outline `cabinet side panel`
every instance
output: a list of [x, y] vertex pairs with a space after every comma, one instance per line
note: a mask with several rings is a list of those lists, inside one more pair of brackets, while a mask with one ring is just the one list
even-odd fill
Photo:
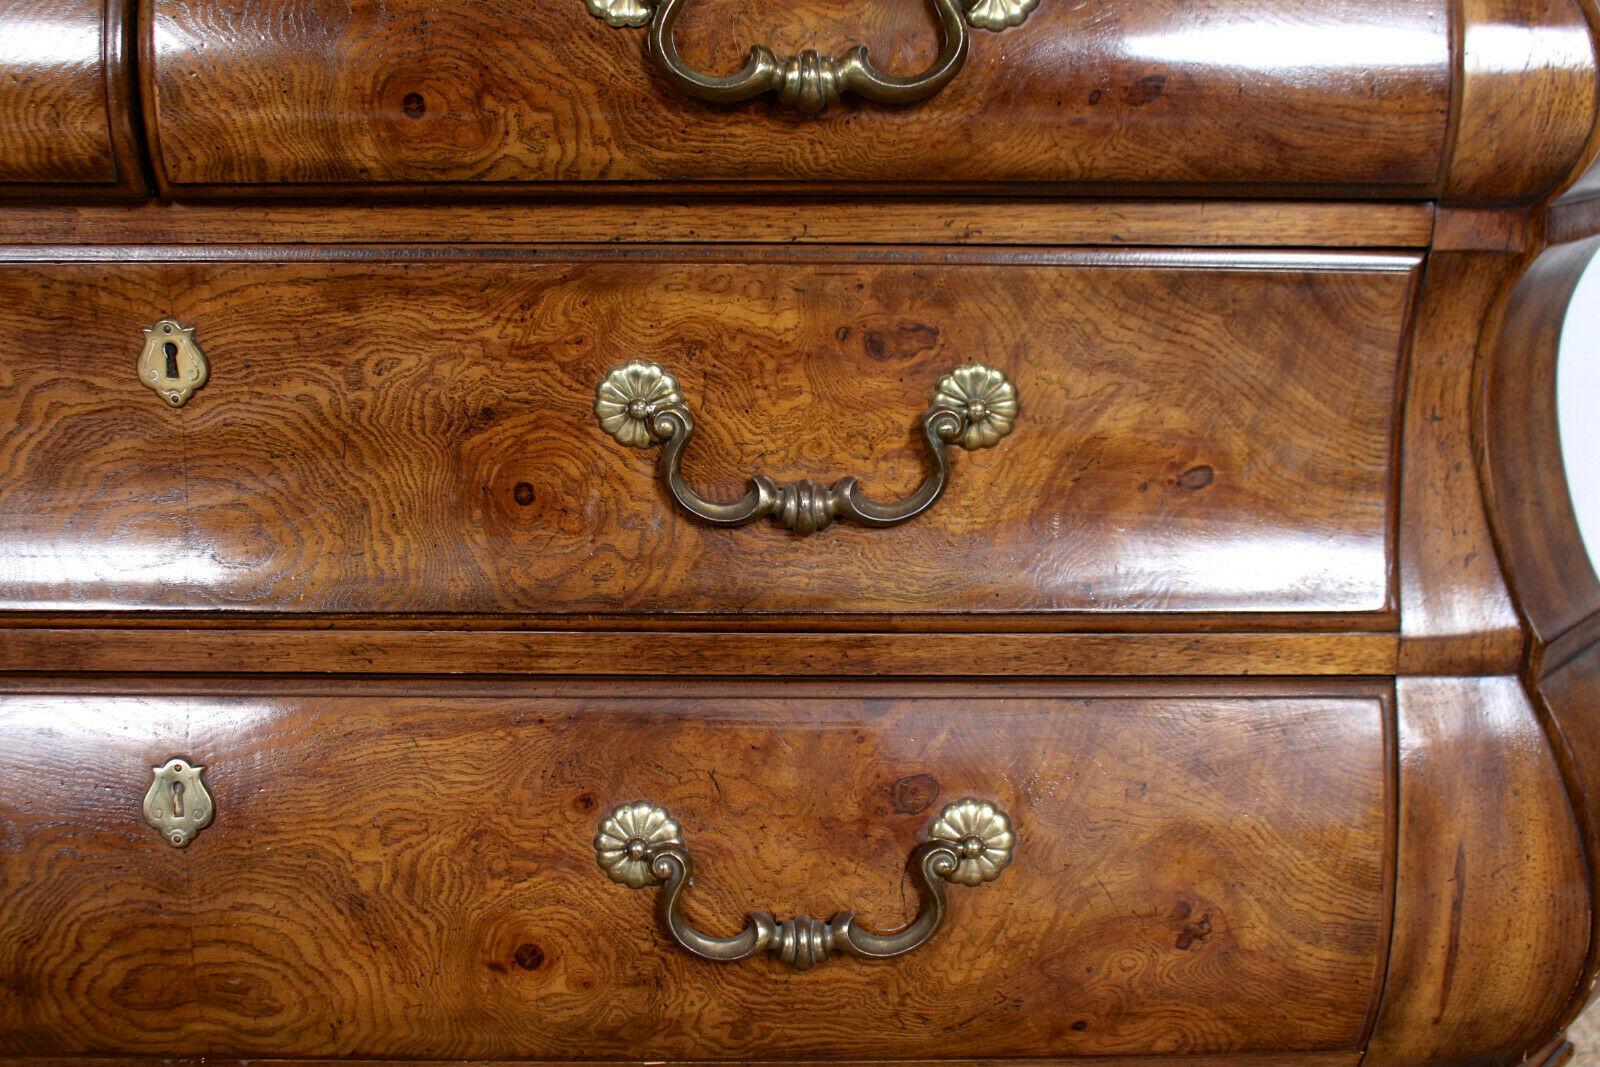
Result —
[[1394, 932], [1386, 994], [1366, 1063], [1378, 1067], [1433, 1062], [1516, 1062], [1547, 1044], [1555, 1033], [1584, 963], [1589, 935], [1589, 890], [1578, 833], [1557, 761], [1518, 679], [1409, 678], [1398, 681], [1400, 788], [1398, 880]]

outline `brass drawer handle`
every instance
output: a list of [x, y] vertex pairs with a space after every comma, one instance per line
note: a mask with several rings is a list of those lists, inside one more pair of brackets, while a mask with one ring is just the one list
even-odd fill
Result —
[[612, 880], [636, 889], [660, 885], [656, 909], [663, 925], [679, 945], [700, 958], [720, 962], [737, 962], [767, 951], [797, 970], [807, 970], [836, 953], [868, 959], [886, 959], [906, 954], [927, 942], [940, 929], [946, 914], [945, 882], [975, 887], [998, 877], [1013, 858], [1014, 836], [1007, 814], [988, 802], [969, 798], [947, 805], [929, 827], [930, 839], [914, 851], [908, 864], [919, 880], [922, 903], [918, 915], [904, 929], [884, 935], [858, 927], [854, 913], [842, 912], [825, 922], [805, 915], [779, 923], [767, 912], [751, 912], [746, 928], [726, 939], [703, 934], [689, 925], [678, 909], [683, 892], [692, 879], [692, 861], [677, 824], [665, 809], [643, 801], [620, 806], [602, 820], [594, 841], [598, 864]]
[[950, 470], [947, 446], [953, 442], [968, 451], [992, 447], [1011, 431], [1019, 410], [1017, 392], [1002, 372], [976, 363], [959, 367], [941, 379], [920, 422], [934, 462], [934, 470], [911, 496], [893, 505], [873, 501], [861, 491], [857, 479], [845, 476], [830, 488], [808, 480], [782, 486], [761, 473], [753, 476], [751, 487], [742, 499], [728, 503], [708, 502], [687, 486], [681, 474], [681, 457], [692, 436], [695, 423], [674, 378], [657, 365], [635, 362], [613, 369], [598, 386], [595, 411], [601, 427], [623, 444], [637, 447], [664, 446], [657, 466], [673, 497], [687, 512], [712, 525], [737, 528], [767, 517], [795, 532], [809, 534], [824, 529], [840, 518], [871, 527], [887, 527], [906, 522], [931, 508], [946, 491]]
[[963, 68], [969, 48], [968, 24], [995, 31], [1022, 24], [1040, 0], [932, 0], [943, 34], [942, 48], [930, 68], [918, 75], [902, 78], [879, 70], [869, 61], [867, 47], [856, 45], [836, 60], [809, 49], [783, 60], [764, 44], [751, 47], [744, 69], [730, 76], [710, 76], [687, 65], [677, 50], [673, 31], [685, 0], [586, 0], [590, 13], [616, 27], [649, 25], [649, 49], [674, 86], [691, 97], [715, 103], [736, 103], [775, 90], [783, 104], [808, 114], [822, 111], [848, 92], [879, 104], [907, 104], [926, 99], [943, 89]]

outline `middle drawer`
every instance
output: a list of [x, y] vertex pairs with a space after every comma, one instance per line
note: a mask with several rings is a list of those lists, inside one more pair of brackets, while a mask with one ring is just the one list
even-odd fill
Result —
[[[1389, 607], [1391, 479], [1400, 351], [1419, 261], [1411, 255], [1305, 253], [709, 251], [685, 250], [241, 250], [242, 262], [210, 262], [224, 253], [157, 250], [151, 263], [14, 263], [0, 267], [0, 328], [17, 337], [51, 336], [50, 360], [17, 346], [0, 357], [0, 609], [225, 609], [248, 612], [666, 616], [1018, 616], [1047, 627], [1051, 617], [1084, 613], [1287, 612], [1364, 616], [1378, 629]], [[730, 530], [694, 517], [668, 492], [643, 406], [675, 397], [694, 413], [694, 434], [678, 460], [684, 489], [712, 501], [738, 500], [756, 471], [783, 485], [814, 478], [771, 507], [803, 530], [817, 525], [818, 494], [847, 474], [877, 501], [911, 501], [948, 452], [942, 498], [906, 524], [880, 530], [846, 520], [806, 537], [772, 521]], [[613, 369], [638, 360], [673, 376], [615, 382], [598, 422], [595, 393]], [[210, 373], [195, 389], [194, 352], [147, 330], [190, 330]], [[961, 407], [961, 424], [930, 431], [924, 413], [941, 404]], [[1015, 395], [968, 370], [977, 363], [1004, 374]]]

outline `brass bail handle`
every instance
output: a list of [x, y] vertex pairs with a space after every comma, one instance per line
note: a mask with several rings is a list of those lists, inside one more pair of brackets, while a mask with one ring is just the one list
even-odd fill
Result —
[[922, 901], [918, 915], [903, 929], [883, 935], [861, 927], [852, 912], [841, 912], [826, 922], [806, 915], [780, 922], [767, 912], [751, 912], [746, 928], [729, 938], [706, 935], [689, 924], [681, 915], [680, 900], [692, 877], [692, 861], [677, 823], [664, 808], [644, 801], [621, 805], [601, 820], [594, 842], [598, 864], [613, 881], [637, 889], [660, 886], [656, 912], [671, 937], [692, 955], [715, 962], [737, 962], [766, 952], [799, 971], [808, 970], [836, 953], [867, 959], [886, 959], [903, 955], [925, 944], [941, 928], [946, 914], [945, 883], [974, 887], [996, 879], [1012, 860], [1015, 840], [1008, 815], [989, 802], [969, 797], [946, 806], [929, 826], [929, 840], [915, 849], [908, 864], [919, 884]]
[[657, 468], [676, 502], [699, 520], [717, 526], [738, 527], [766, 517], [799, 534], [813, 534], [842, 519], [870, 527], [891, 527], [911, 520], [936, 504], [947, 488], [950, 472], [949, 445], [971, 450], [991, 448], [1011, 431], [1020, 409], [1016, 390], [1001, 371], [974, 362], [957, 368], [940, 380], [921, 419], [922, 434], [935, 466], [918, 490], [902, 501], [886, 504], [868, 498], [854, 477], [844, 477], [829, 487], [807, 480], [782, 486], [764, 474], [754, 474], [748, 492], [738, 501], [720, 503], [706, 500], [688, 486], [681, 475], [681, 458], [693, 434], [694, 420], [674, 378], [655, 363], [633, 362], [611, 370], [597, 388], [595, 414], [602, 428], [623, 444], [638, 447], [663, 446]]
[[590, 13], [616, 27], [649, 25], [650, 53], [675, 87], [688, 96], [715, 103], [737, 103], [774, 90], [783, 105], [812, 115], [839, 101], [847, 91], [877, 104], [903, 105], [930, 98], [950, 83], [964, 66], [970, 45], [969, 25], [995, 31], [1022, 24], [1040, 0], [931, 0], [943, 36], [939, 53], [928, 70], [908, 78], [889, 74], [872, 65], [865, 46], [856, 45], [836, 59], [808, 49], [793, 57], [781, 58], [767, 45], [752, 45], [744, 69], [729, 76], [710, 76], [690, 66], [678, 52], [673, 31], [686, 0], [586, 0]]

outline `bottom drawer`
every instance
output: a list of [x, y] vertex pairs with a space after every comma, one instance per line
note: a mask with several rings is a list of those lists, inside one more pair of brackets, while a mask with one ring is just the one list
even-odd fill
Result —
[[[1207, 686], [612, 683], [328, 685], [316, 692], [227, 681], [192, 691], [10, 693], [0, 699], [0, 985], [0, 1051], [12, 1055], [128, 1054], [481, 1059], [906, 1058], [1355, 1050], [1364, 1040], [1386, 946], [1391, 858], [1387, 685]], [[735, 964], [700, 960], [671, 939], [655, 911], [661, 888], [628, 889], [596, 865], [595, 831], [615, 805], [642, 799], [670, 809], [696, 867], [680, 915], [699, 930], [732, 935], [754, 908], [782, 917], [854, 911], [862, 928], [896, 930], [924, 906], [908, 861], [946, 804], [969, 796], [1005, 810], [1014, 829], [1014, 861], [981, 886], [948, 885], [945, 923], [920, 947], [891, 961], [835, 957], [802, 972], [769, 952]], [[175, 756], [201, 765], [214, 816], [186, 847], [172, 847], [140, 811], [153, 771]], [[185, 813], [204, 801], [191, 784]]]

